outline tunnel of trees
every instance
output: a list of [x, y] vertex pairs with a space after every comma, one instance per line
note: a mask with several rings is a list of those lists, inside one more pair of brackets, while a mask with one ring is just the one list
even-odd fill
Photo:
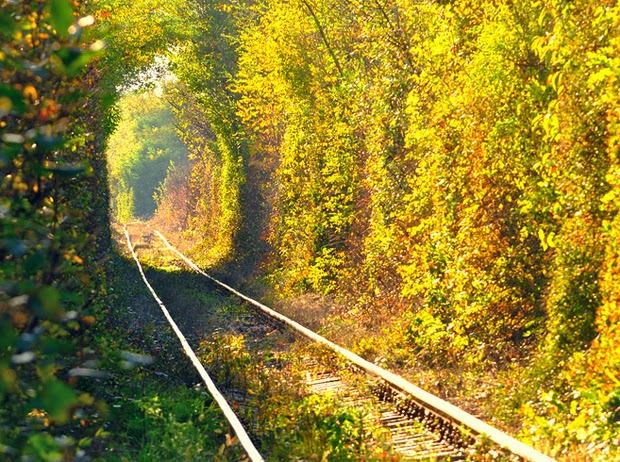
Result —
[[[560, 456], [582, 447], [593, 460], [617, 460], [620, 434], [620, 122], [620, 6], [612, 0], [468, 0], [403, 2], [399, 0], [181, 0], [91, 1], [3, 2], [0, 12], [0, 226], [0, 451], [5, 455], [78, 454], [89, 442], [115, 438], [101, 433], [106, 397], [101, 384], [82, 388], [74, 372], [89, 354], [98, 357], [102, 370], [118, 359], [107, 347], [105, 320], [114, 305], [107, 274], [112, 250], [110, 223], [155, 216], [173, 224], [193, 246], [189, 253], [203, 266], [247, 265], [284, 297], [310, 292], [336, 297], [369, 319], [388, 315], [400, 319], [384, 338], [430, 367], [507, 370], [524, 379], [509, 386], [522, 437]], [[66, 445], [57, 437], [72, 434]]]

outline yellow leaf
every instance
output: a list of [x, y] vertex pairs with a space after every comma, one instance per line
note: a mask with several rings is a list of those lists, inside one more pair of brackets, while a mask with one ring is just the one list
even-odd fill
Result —
[[32, 85], [26, 85], [23, 91], [23, 93], [24, 97], [32, 102], [36, 101], [38, 97], [38, 94], [36, 88]]
[[11, 99], [5, 96], [1, 96], [0, 99], [0, 117], [4, 117], [5, 115], [9, 114], [13, 107], [13, 105]]
[[541, 229], [539, 229], [538, 234], [539, 239], [541, 243], [543, 250], [547, 250], [548, 246], [547, 242], [545, 238], [545, 234], [543, 230]]
[[555, 236], [555, 233], [552, 232], [547, 235], [546, 243], [547, 242], [548, 247], [552, 248], [556, 247], [556, 244], [554, 240]]

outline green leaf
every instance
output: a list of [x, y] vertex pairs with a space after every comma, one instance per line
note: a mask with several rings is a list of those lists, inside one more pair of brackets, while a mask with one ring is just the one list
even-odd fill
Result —
[[70, 341], [62, 340], [48, 337], [43, 339], [41, 343], [41, 349], [44, 354], [51, 355], [60, 354], [67, 355], [75, 351], [75, 344]]
[[22, 92], [11, 87], [11, 86], [4, 84], [0, 84], [0, 117], [5, 113], [7, 114], [11, 112], [22, 113], [26, 110], [26, 104]]
[[92, 438], [86, 437], [84, 438], [82, 438], [78, 443], [78, 447], [83, 448], [87, 448], [91, 446], [92, 444]]
[[64, 422], [68, 420], [70, 416], [70, 407], [78, 402], [77, 398], [73, 389], [69, 386], [61, 381], [56, 379], [52, 379], [45, 383], [40, 397], [42, 405], [52, 419], [59, 422]]
[[28, 304], [29, 307], [36, 315], [45, 319], [52, 319], [60, 317], [64, 312], [60, 303], [60, 295], [57, 288], [49, 286], [41, 288], [33, 293], [29, 299]]
[[63, 48], [54, 53], [60, 60], [59, 64], [62, 71], [69, 77], [75, 77], [81, 72], [88, 63], [98, 55], [102, 53], [102, 49], [84, 49], [77, 47], [72, 47], [68, 48]]
[[46, 254], [42, 251], [37, 251], [37, 252], [29, 256], [25, 261], [23, 265], [24, 271], [26, 275], [31, 276], [35, 275], [39, 271], [45, 268], [47, 263], [47, 259]]
[[7, 37], [11, 37], [16, 29], [16, 22], [12, 16], [5, 12], [0, 12], [0, 35]]
[[63, 136], [52, 136], [45, 134], [41, 134], [36, 137], [37, 146], [46, 150], [52, 150], [57, 149], [63, 146], [64, 140]]
[[47, 461], [55, 461], [63, 459], [61, 449], [54, 439], [49, 433], [41, 433], [43, 432], [31, 435], [28, 440], [28, 444], [26, 448], [26, 453], [38, 456], [38, 460]]
[[14, 327], [8, 320], [4, 319], [0, 319], [0, 350], [5, 350], [17, 340], [17, 334]]
[[69, 0], [50, 0], [50, 16], [51, 14], [50, 22], [53, 27], [60, 36], [65, 37], [69, 35], [68, 30], [73, 21], [73, 9]]
[[53, 173], [61, 178], [71, 178], [76, 176], [85, 171], [85, 167], [81, 164], [73, 163], [64, 163], [48, 162], [45, 166], [44, 170], [48, 172]]

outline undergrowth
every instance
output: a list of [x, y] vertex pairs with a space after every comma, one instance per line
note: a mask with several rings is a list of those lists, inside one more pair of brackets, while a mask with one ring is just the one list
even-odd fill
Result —
[[117, 461], [188, 461], [193, 460], [238, 461], [245, 457], [235, 437], [230, 434], [227, 420], [209, 395], [199, 384], [199, 378], [175, 337], [163, 319], [156, 304], [150, 297], [140, 279], [133, 262], [116, 254], [111, 279], [115, 310], [110, 313], [105, 327], [99, 331], [96, 342], [107, 349], [118, 351], [115, 370], [107, 380], [93, 386], [105, 389], [108, 406], [106, 431], [108, 437], [106, 446], [99, 455], [102, 460]]
[[246, 347], [244, 336], [224, 335], [215, 335], [201, 345], [201, 360], [212, 369], [216, 379], [224, 382], [227, 390], [232, 391], [246, 424], [253, 428], [260, 439], [262, 450], [268, 460], [277, 461], [296, 460], [319, 461], [386, 461], [399, 460], [399, 456], [384, 443], [386, 434], [371, 417], [372, 407], [349, 405], [337, 394], [329, 392], [323, 395], [309, 394], [302, 387], [304, 370], [300, 358], [299, 351], [274, 356], [268, 353], [266, 358], [261, 352], [251, 351]]
[[136, 461], [164, 460], [169, 461], [208, 460], [234, 461], [242, 459], [242, 453], [239, 447], [230, 447], [234, 442], [228, 433], [229, 429], [221, 411], [206, 392], [198, 388], [191, 388], [181, 385], [172, 386], [152, 374], [137, 374], [134, 379], [122, 388], [122, 393], [112, 407], [111, 417], [114, 424], [110, 428], [118, 438], [119, 447], [108, 451], [104, 456], [103, 460]]

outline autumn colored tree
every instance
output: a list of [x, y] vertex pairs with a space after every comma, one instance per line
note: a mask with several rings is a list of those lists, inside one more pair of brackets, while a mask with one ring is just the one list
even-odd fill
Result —
[[[252, 153], [261, 152], [270, 160], [269, 182], [276, 187], [268, 235], [276, 256], [273, 277], [282, 287], [330, 292], [347, 280], [359, 305], [381, 311], [386, 305], [403, 307], [412, 349], [432, 364], [504, 364], [508, 358], [536, 358], [541, 387], [556, 388], [559, 414], [576, 388], [587, 394], [584, 380], [592, 380], [608, 394], [594, 398], [608, 404], [595, 415], [615, 415], [617, 383], [603, 378], [616, 377], [614, 318], [615, 204], [616, 111], [617, 7], [613, 2], [497, 2], [471, 0], [451, 2], [288, 2], [268, 1], [252, 6], [256, 19], [242, 26], [238, 78], [239, 114], [250, 136]], [[572, 436], [586, 428], [598, 438], [615, 428], [584, 416], [593, 408], [582, 402], [571, 424]], [[582, 357], [591, 347], [608, 358], [602, 370]]]

